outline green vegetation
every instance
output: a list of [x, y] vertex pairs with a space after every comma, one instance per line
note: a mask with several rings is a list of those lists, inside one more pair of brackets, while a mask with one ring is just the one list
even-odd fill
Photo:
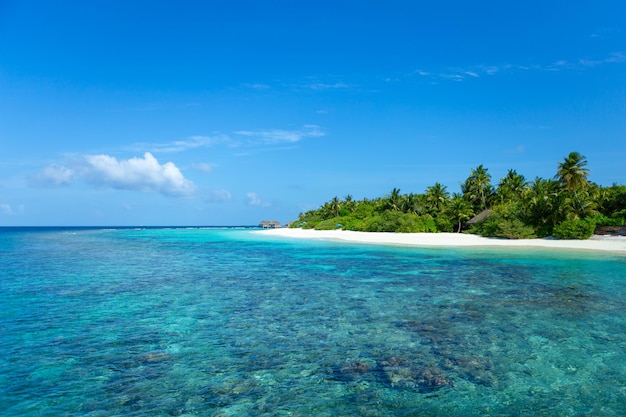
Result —
[[[427, 188], [423, 194], [402, 194], [398, 188], [393, 188], [390, 193], [380, 198], [356, 200], [349, 194], [342, 199], [335, 197], [317, 209], [301, 213], [298, 219], [292, 223], [292, 227], [313, 228], [321, 230], [343, 229], [356, 231], [413, 233], [418, 232], [467, 232], [487, 236], [513, 239], [552, 236], [559, 239], [587, 239], [593, 234], [596, 226], [624, 226], [626, 222], [626, 186], [614, 184], [609, 187], [603, 187], [588, 181], [589, 171], [586, 158], [577, 152], [572, 152], [558, 164], [556, 175], [551, 179], [536, 178], [528, 182], [524, 176], [512, 170], [494, 186], [487, 168], [482, 165], [470, 170], [470, 175], [461, 185], [461, 193], [450, 194], [444, 185], [437, 183]], [[482, 211], [486, 218], [473, 224], [467, 222]]]
[[593, 235], [596, 226], [594, 222], [589, 219], [572, 219], [570, 220], [565, 220], [554, 227], [553, 234], [556, 239], [587, 239]]

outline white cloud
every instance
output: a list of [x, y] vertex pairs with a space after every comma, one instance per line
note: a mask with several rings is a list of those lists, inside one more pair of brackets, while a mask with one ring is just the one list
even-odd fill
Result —
[[86, 170], [83, 175], [87, 182], [98, 185], [102, 185], [117, 189], [125, 189], [147, 191], [157, 191], [168, 196], [181, 196], [193, 194], [195, 188], [194, 184], [183, 176], [179, 169], [171, 161], [161, 165], [151, 153], [146, 152], [143, 159], [135, 158], [119, 161], [114, 157], [102, 154], [85, 156]]
[[72, 168], [54, 165], [44, 168], [37, 178], [39, 183], [45, 185], [65, 185], [78, 180], [82, 180], [89, 184], [117, 189], [145, 191], [155, 191], [168, 196], [187, 196], [192, 194], [196, 187], [190, 180], [186, 179], [176, 165], [171, 162], [160, 164], [152, 154], [148, 152], [141, 158], [133, 158], [125, 160], [118, 160], [114, 157], [105, 154], [95, 155], [86, 155], [81, 158], [68, 161]]
[[305, 138], [314, 137], [321, 137], [326, 135], [317, 125], [305, 125], [303, 129], [299, 130], [285, 130], [277, 129], [253, 131], [236, 131], [235, 134], [243, 136], [258, 138], [264, 143], [268, 144], [285, 143], [292, 143], [297, 142]]
[[251, 206], [262, 207], [269, 207], [270, 205], [269, 203], [262, 201], [258, 194], [254, 192], [249, 192], [246, 194], [247, 200], [248, 198], [247, 204]]
[[34, 178], [35, 182], [41, 185], [52, 185], [57, 186], [69, 184], [73, 181], [75, 174], [74, 170], [68, 168], [63, 166], [53, 164], [44, 168], [42, 172]]

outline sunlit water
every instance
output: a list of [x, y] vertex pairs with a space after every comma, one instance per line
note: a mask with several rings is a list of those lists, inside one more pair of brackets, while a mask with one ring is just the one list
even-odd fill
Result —
[[327, 242], [290, 241], [260, 236], [248, 230], [204, 229], [92, 230], [4, 230], [0, 231], [0, 416], [597, 416], [626, 416], [626, 257], [584, 252], [396, 248]]

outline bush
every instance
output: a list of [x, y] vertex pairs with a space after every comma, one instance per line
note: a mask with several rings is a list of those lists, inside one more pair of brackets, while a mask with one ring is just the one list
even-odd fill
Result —
[[315, 228], [316, 224], [322, 221], [322, 217], [318, 214], [313, 212], [309, 212], [305, 214], [300, 214], [298, 220], [291, 223], [290, 228], [296, 228], [311, 229]]
[[370, 204], [359, 204], [351, 214], [351, 217], [361, 220], [363, 220], [370, 217], [374, 215], [374, 206]]
[[308, 221], [301, 225], [301, 228], [304, 229], [314, 229], [319, 221]]
[[435, 218], [435, 222], [436, 226], [438, 232], [453, 232], [454, 230], [457, 225], [455, 221], [448, 216], [442, 215], [444, 214], [440, 214]]
[[[594, 222], [596, 226], [616, 226], [620, 227], [625, 225], [625, 218], [620, 216], [619, 212], [608, 217], [602, 214], [598, 214], [588, 218], [587, 219]], [[626, 210], [623, 211], [626, 213]]]
[[432, 232], [437, 232], [437, 227], [433, 218], [428, 215], [422, 216], [418, 216], [414, 214], [403, 213], [398, 211], [386, 211], [386, 212], [368, 218], [360, 224], [361, 230], [369, 232], [390, 232], [409, 233]]
[[324, 220], [320, 222], [315, 225], [315, 230], [333, 230], [341, 228], [343, 226], [338, 226], [338, 224], [343, 225], [342, 221], [343, 222], [341, 217], [335, 217], [330, 219]]
[[486, 237], [495, 237], [511, 239], [529, 239], [536, 238], [535, 230], [532, 227], [527, 225], [517, 218], [506, 218], [499, 214], [495, 213], [488, 217], [485, 221], [474, 226], [470, 229], [470, 233], [477, 234]]
[[592, 220], [586, 219], [584, 220], [566, 220], [556, 225], [553, 230], [553, 236], [558, 239], [589, 239], [594, 233], [596, 224]]

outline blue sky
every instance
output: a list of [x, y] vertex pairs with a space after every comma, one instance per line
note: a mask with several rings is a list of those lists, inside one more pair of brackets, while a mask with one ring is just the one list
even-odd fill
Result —
[[421, 193], [437, 181], [456, 193], [472, 168], [484, 163], [496, 185], [510, 167], [529, 178], [554, 176], [559, 161], [572, 150], [587, 156], [592, 180], [604, 186], [626, 181], [626, 1], [427, 2], [419, 1], [120, 1], [22, 1], [0, 0], [0, 225], [249, 225], [264, 219], [288, 221], [334, 197], [377, 198], [397, 187], [404, 193]]

